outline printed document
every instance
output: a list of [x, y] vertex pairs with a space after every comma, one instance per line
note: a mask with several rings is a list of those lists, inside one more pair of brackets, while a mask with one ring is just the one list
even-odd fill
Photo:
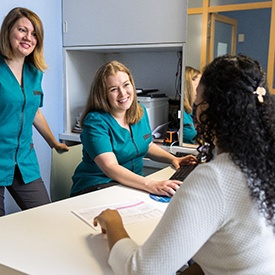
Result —
[[99, 226], [95, 227], [93, 223], [94, 218], [100, 214], [100, 213], [108, 208], [111, 209], [117, 209], [120, 214], [122, 218], [124, 224], [134, 223], [136, 222], [145, 221], [152, 218], [159, 218], [163, 215], [163, 211], [155, 207], [149, 203], [137, 198], [128, 202], [112, 204], [93, 207], [72, 211], [73, 215], [74, 214], [85, 222], [90, 226], [96, 230], [98, 230], [101, 228]]

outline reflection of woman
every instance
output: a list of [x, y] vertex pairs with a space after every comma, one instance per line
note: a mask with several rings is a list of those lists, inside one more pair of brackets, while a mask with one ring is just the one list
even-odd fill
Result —
[[56, 141], [50, 130], [48, 125], [39, 107], [41, 107], [43, 102], [43, 94], [41, 86], [43, 71], [46, 67], [43, 55], [43, 26], [38, 16], [31, 11], [25, 8], [15, 8], [8, 13], [2, 24], [0, 36], [0, 145], [1, 150], [0, 159], [0, 215], [5, 215], [4, 204], [4, 185], [7, 188], [21, 209], [26, 209], [51, 202], [41, 177], [38, 164], [32, 140], [32, 125], [34, 125], [43, 137], [52, 148], [64, 150], [68, 150], [67, 146]]
[[105, 64], [99, 69], [93, 82], [87, 104], [82, 117], [83, 130], [81, 134], [81, 138], [83, 145], [83, 160], [76, 169], [73, 179], [72, 195], [76, 195], [97, 190], [110, 185], [114, 181], [136, 188], [157, 194], [167, 195], [172, 196], [179, 187], [181, 182], [173, 180], [156, 181], [143, 177], [143, 158], [145, 155], [154, 160], [172, 164], [177, 168], [184, 163], [194, 163], [196, 160], [194, 156], [187, 156], [182, 158], [178, 158], [165, 151], [152, 142], [152, 136], [146, 109], [138, 103], [133, 78], [128, 68], [118, 62], [114, 61]]
[[172, 274], [178, 270], [182, 264], [192, 258], [201, 268], [205, 274], [228, 274], [232, 275], [251, 274], [263, 275], [275, 273], [275, 146], [275, 119], [274, 112], [275, 106], [267, 87], [265, 76], [258, 62], [247, 57], [238, 55], [218, 57], [205, 68], [199, 85], [197, 89], [196, 106], [196, 119], [200, 125], [198, 135], [202, 140], [209, 144], [211, 148], [215, 145], [217, 155], [207, 163], [199, 165], [186, 179], [183, 185], [176, 193], [155, 230], [142, 246], [138, 246], [128, 235], [123, 226], [121, 217], [116, 210], [104, 210], [94, 221], [94, 225], [100, 224], [103, 233], [107, 234], [110, 250], [109, 263], [116, 274]]
[[192, 109], [193, 105], [196, 95], [196, 89], [198, 85], [201, 75], [200, 71], [191, 67], [187, 66], [185, 69], [185, 74], [184, 105], [184, 116], [183, 121], [184, 119], [183, 136], [183, 142], [186, 143], [194, 144], [195, 142], [195, 137], [197, 133], [194, 125], [192, 113]]

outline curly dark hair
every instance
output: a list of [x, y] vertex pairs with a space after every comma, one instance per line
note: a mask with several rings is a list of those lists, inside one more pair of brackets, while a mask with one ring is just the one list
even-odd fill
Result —
[[[260, 213], [263, 214], [269, 225], [270, 223], [275, 231], [275, 105], [267, 86], [265, 74], [258, 62], [244, 55], [238, 55], [234, 56], [226, 55], [214, 59], [210, 64], [205, 67], [200, 83], [204, 89], [202, 96], [203, 100], [209, 107], [203, 109], [199, 117], [200, 125], [198, 132], [198, 138], [209, 144], [213, 148], [214, 142], [221, 151], [228, 152], [230, 157], [236, 165], [238, 165], [242, 171], [247, 177], [247, 182], [248, 186], [251, 191], [251, 196], [257, 201]], [[255, 92], [258, 87], [263, 87], [266, 91], [262, 102]]]

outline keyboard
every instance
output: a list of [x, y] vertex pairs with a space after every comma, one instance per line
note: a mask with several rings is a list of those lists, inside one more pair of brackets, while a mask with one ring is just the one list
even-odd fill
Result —
[[175, 180], [184, 181], [187, 176], [193, 171], [198, 164], [194, 164], [192, 165], [183, 165], [175, 171], [175, 172], [170, 178], [170, 180]]

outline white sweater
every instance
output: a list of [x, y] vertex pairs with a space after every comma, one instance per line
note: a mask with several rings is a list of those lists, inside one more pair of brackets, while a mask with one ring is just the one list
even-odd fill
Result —
[[171, 201], [157, 227], [142, 247], [138, 246], [133, 240], [126, 238], [118, 241], [113, 247], [110, 253], [109, 262], [115, 274], [123, 275], [138, 274], [152, 275], [159, 274], [170, 275], [174, 273], [186, 262], [192, 258], [198, 263], [207, 275], [230, 275], [275, 275], [275, 236], [271, 226], [266, 226], [265, 220], [258, 212], [256, 203], [250, 196], [250, 192], [247, 186], [245, 177], [238, 167], [228, 158], [228, 154], [221, 154], [210, 162], [199, 166], [190, 174]]

